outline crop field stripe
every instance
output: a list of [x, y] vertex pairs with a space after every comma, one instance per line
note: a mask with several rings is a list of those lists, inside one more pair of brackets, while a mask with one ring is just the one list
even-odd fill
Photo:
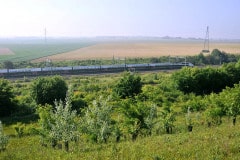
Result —
[[15, 54], [13, 55], [7, 55], [1, 56], [0, 54], [0, 62], [5, 60], [9, 60], [14, 62], [19, 61], [27, 61], [44, 57], [61, 53], [67, 52], [78, 49], [84, 47], [93, 45], [95, 43], [85, 42], [83, 43], [79, 43], [69, 44], [65, 43], [49, 44], [46, 45], [42, 44], [8, 44], [4, 45], [6, 46], [12, 50]]

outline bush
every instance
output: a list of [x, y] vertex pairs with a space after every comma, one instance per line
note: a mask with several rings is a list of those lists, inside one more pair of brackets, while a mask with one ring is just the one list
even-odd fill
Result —
[[97, 142], [101, 143], [104, 142], [106, 143], [113, 129], [112, 124], [112, 120], [111, 116], [113, 109], [112, 111], [112, 107], [109, 103], [110, 98], [104, 99], [103, 97], [99, 97], [97, 100], [93, 101], [92, 105], [91, 105], [87, 108], [86, 109], [85, 114], [83, 118], [82, 131], [88, 135], [93, 142]]
[[63, 78], [59, 76], [54, 76], [52, 77], [40, 77], [34, 80], [34, 81], [31, 87], [31, 91], [33, 99], [35, 100], [37, 104], [46, 105], [44, 104], [49, 104], [53, 105], [55, 100], [59, 101], [60, 100], [64, 100], [67, 92], [67, 85]]
[[127, 71], [124, 75], [116, 85], [114, 89], [115, 93], [120, 96], [120, 97], [124, 99], [124, 98], [133, 97], [141, 92], [142, 86], [141, 78], [138, 75], [128, 72]]
[[25, 125], [21, 123], [17, 123], [17, 124], [13, 126], [14, 129], [18, 138], [21, 138], [22, 137], [24, 133]]
[[40, 120], [39, 122], [42, 128], [40, 131], [43, 141], [51, 143], [52, 147], [56, 147], [58, 143], [59, 144], [64, 144], [66, 152], [67, 151], [69, 150], [69, 142], [77, 139], [79, 134], [78, 135], [77, 126], [77, 116], [76, 111], [72, 111], [71, 107], [71, 101], [70, 96], [67, 96], [65, 102], [61, 101], [55, 101], [55, 108], [54, 112], [52, 109], [49, 105], [43, 108], [39, 108], [38, 110], [39, 112]]
[[13, 101], [14, 96], [12, 91], [12, 87], [10, 86], [10, 82], [8, 80], [0, 79], [0, 117], [6, 116], [4, 117], [11, 115], [14, 111], [15, 109]]
[[229, 85], [229, 83], [228, 79], [229, 75], [222, 69], [217, 69], [209, 67], [205, 68], [188, 68], [184, 67], [184, 68], [177, 72], [173, 74], [173, 77], [177, 85], [177, 88], [183, 92], [187, 94], [190, 93], [194, 93], [198, 95], [210, 94], [211, 92], [217, 93], [221, 92], [225, 87]]

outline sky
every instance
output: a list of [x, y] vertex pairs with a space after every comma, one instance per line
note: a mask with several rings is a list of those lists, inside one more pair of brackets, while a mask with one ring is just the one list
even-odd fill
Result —
[[160, 37], [165, 36], [189, 38], [189, 37], [204, 38], [207, 26], [209, 26], [209, 35], [211, 39], [240, 39], [240, 0], [0, 0], [0, 37], [23, 36], [44, 36], [44, 28], [46, 28], [47, 36], [52, 37], [84, 37], [107, 36], [139, 36]]

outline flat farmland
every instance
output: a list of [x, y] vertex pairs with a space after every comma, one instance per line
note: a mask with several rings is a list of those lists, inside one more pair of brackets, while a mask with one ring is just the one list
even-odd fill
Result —
[[50, 56], [56, 54], [63, 53], [71, 51], [95, 44], [94, 42], [84, 41], [76, 41], [58, 40], [54, 41], [52, 40], [45, 44], [36, 40], [30, 41], [30, 42], [25, 40], [25, 41], [4, 42], [0, 43], [0, 62], [2, 62], [8, 60], [14, 62], [27, 61], [31, 61], [38, 58]]
[[[200, 41], [143, 41], [139, 41], [135, 42], [131, 41], [115, 42], [104, 42], [99, 43], [68, 52], [63, 53], [45, 57], [34, 60], [36, 62], [45, 61], [46, 59], [50, 59], [53, 61], [76, 60], [97, 59], [106, 59], [117, 58], [133, 58], [140, 57], [145, 58], [149, 57], [172, 56], [183, 56], [196, 55], [200, 53], [203, 48], [203, 42], [199, 40]], [[210, 44], [210, 51], [216, 48], [227, 53], [240, 54], [240, 42], [215, 42]]]
[[0, 55], [14, 55], [14, 53], [8, 48], [0, 48]]

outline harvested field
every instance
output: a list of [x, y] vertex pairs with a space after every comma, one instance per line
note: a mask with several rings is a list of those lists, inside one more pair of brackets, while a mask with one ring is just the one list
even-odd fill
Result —
[[[114, 56], [116, 58], [120, 58], [129, 57], [127, 58], [142, 57], [144, 58], [149, 57], [172, 56], [179, 56], [196, 55], [200, 53], [203, 48], [203, 43], [199, 41], [195, 42], [157, 42], [115, 42], [103, 43], [90, 46], [86, 47], [76, 50], [51, 56], [41, 58], [33, 61], [36, 62], [45, 61], [47, 57], [53, 61], [73, 60], [94, 59], [110, 59]], [[217, 48], [222, 51], [229, 53], [240, 54], [240, 43], [223, 43], [219, 42], [217, 43], [211, 43], [210, 50]]]
[[14, 51], [13, 53], [9, 48], [0, 48], [0, 55], [14, 55]]

